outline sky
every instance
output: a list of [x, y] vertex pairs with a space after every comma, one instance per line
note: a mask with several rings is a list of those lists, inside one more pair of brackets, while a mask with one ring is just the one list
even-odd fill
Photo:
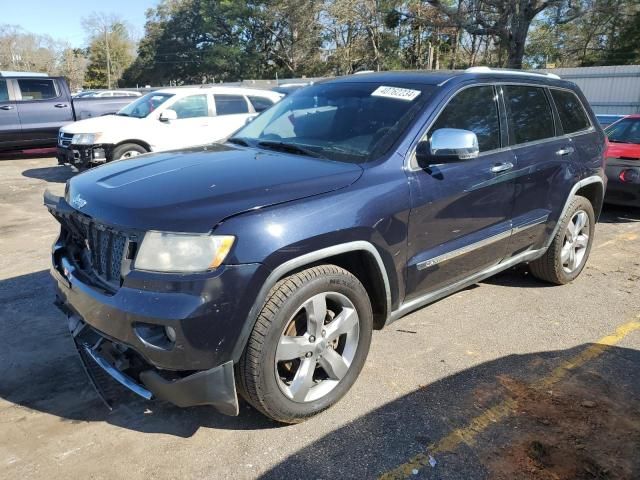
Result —
[[[81, 25], [81, 18], [89, 15], [93, 12], [115, 13], [132, 25], [134, 37], [139, 38], [144, 33], [145, 12], [149, 7], [153, 7], [157, 4], [158, 0], [42, 0], [30, 0], [27, 4], [23, 4], [18, 0], [0, 0], [0, 23], [20, 26], [31, 33], [49, 35], [58, 40], [66, 40], [74, 47], [81, 47], [86, 46], [86, 34]], [[28, 9], [20, 7], [28, 5]]]

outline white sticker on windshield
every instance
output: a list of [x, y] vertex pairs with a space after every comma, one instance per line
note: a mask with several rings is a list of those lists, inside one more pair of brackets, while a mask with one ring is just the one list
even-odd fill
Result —
[[397, 99], [408, 101], [412, 101], [413, 100], [420, 95], [421, 91], [417, 90], [396, 87], [386, 86], [381, 86], [371, 93], [371, 96], [376, 96]]

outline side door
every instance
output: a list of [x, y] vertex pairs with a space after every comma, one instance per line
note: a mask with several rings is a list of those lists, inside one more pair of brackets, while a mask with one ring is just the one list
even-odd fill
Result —
[[571, 182], [571, 165], [575, 150], [570, 138], [564, 137], [550, 100], [550, 93], [546, 87], [535, 85], [509, 84], [502, 86], [503, 95], [509, 128], [510, 143], [516, 158], [516, 192], [513, 214], [513, 234], [509, 250], [512, 254], [541, 247], [546, 237], [547, 228], [556, 222], [554, 216], [560, 214], [558, 206], [563, 205], [568, 193], [566, 185]]
[[412, 206], [409, 219], [407, 283], [407, 300], [433, 292], [470, 276], [500, 262], [505, 257], [511, 231], [511, 216], [514, 194], [514, 181], [512, 173], [514, 158], [510, 149], [506, 147], [506, 129], [498, 100], [496, 87], [492, 85], [477, 85], [464, 88], [455, 93], [422, 138], [427, 141], [436, 130], [443, 128], [453, 128], [469, 130], [477, 134], [480, 151], [478, 158], [441, 164], [418, 165], [415, 160], [409, 173]]
[[156, 131], [157, 139], [157, 145], [163, 150], [188, 147], [212, 143], [209, 127], [210, 115], [209, 95], [205, 92], [204, 93], [189, 95], [175, 100], [172, 104], [168, 104], [166, 109], [172, 110], [176, 112], [177, 118], [168, 122], [161, 122]]
[[22, 127], [21, 140], [26, 143], [45, 144], [55, 144], [59, 129], [66, 124], [74, 121], [73, 112], [70, 101], [57, 79], [36, 77], [17, 79], [13, 85], [17, 85], [16, 104]]
[[234, 94], [224, 94], [214, 93], [215, 113], [215, 117], [212, 119], [210, 131], [212, 137], [212, 141], [218, 141], [230, 135], [242, 127], [250, 116], [254, 115], [245, 96]]
[[9, 94], [11, 87], [10, 82], [5, 79], [0, 78], [0, 148], [6, 148], [16, 146], [18, 143], [21, 131], [20, 121], [13, 96]]

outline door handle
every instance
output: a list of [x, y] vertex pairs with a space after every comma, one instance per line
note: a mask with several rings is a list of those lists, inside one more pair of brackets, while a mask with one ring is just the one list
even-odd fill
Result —
[[569, 155], [570, 154], [574, 152], [574, 148], [572, 147], [567, 147], [565, 148], [561, 148], [560, 150], [556, 151], [556, 155], [561, 156]]
[[502, 163], [498, 163], [491, 167], [490, 171], [493, 173], [498, 173], [510, 170], [514, 167], [513, 163], [509, 162], [506, 162]]
[[2, 105], [4, 106], [0, 106], [0, 109], [5, 110], [10, 110], [14, 109], [14, 106], [8, 105]]
[[60, 103], [58, 104], [53, 105], [57, 108], [67, 108], [68, 106], [69, 105], [65, 104]]

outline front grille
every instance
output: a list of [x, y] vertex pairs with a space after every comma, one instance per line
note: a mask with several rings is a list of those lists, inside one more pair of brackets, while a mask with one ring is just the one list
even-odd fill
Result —
[[59, 132], [58, 139], [58, 145], [59, 147], [68, 148], [71, 143], [73, 136], [73, 134]]
[[63, 226], [64, 240], [68, 247], [75, 252], [73, 256], [76, 264], [89, 278], [97, 279], [99, 283], [106, 284], [113, 289], [119, 288], [121, 284], [121, 272], [129, 242], [128, 234], [104, 225], [86, 216], [77, 213], [62, 215], [52, 212]]
[[111, 284], [115, 284], [119, 286], [121, 275], [121, 266], [127, 238], [120, 233], [106, 228], [101, 225], [94, 222], [89, 222], [85, 227], [85, 247], [88, 247], [89, 252], [94, 273], [103, 280]]

